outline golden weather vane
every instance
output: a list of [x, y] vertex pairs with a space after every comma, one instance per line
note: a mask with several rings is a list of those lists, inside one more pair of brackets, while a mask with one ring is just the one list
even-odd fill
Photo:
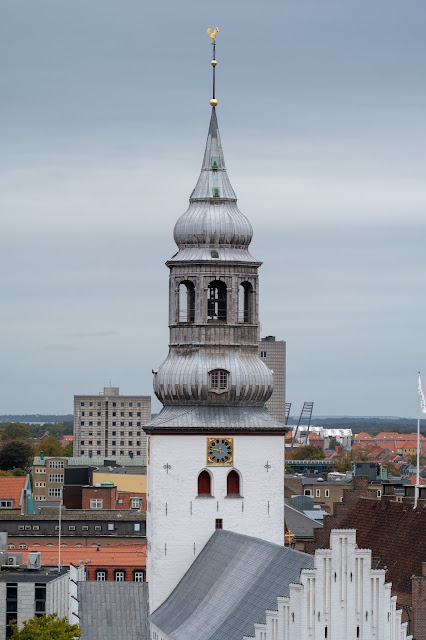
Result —
[[216, 28], [213, 30], [210, 28], [207, 29], [207, 33], [211, 39], [211, 43], [213, 47], [213, 58], [211, 62], [213, 69], [213, 93], [211, 101], [210, 99], [210, 104], [213, 108], [217, 106], [218, 102], [215, 96], [215, 68], [217, 64], [215, 57], [215, 40], [219, 31], [219, 27], [217, 25]]

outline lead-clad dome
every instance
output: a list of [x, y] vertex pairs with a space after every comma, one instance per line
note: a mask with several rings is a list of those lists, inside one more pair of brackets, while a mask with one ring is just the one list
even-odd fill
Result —
[[[240, 405], [254, 405], [263, 406], [272, 394], [273, 388], [273, 373], [257, 355], [245, 355], [232, 351], [219, 353], [200, 351], [197, 347], [193, 347], [184, 354], [171, 351], [154, 376], [154, 390], [158, 399], [165, 405], [178, 404], [196, 404], [209, 405], [218, 403], [223, 404], [236, 402]], [[224, 370], [229, 373], [229, 387], [223, 394], [217, 395], [209, 390], [209, 372], [217, 369]]]
[[191, 246], [207, 246], [211, 247], [224, 246], [239, 248], [248, 248], [252, 238], [252, 228], [250, 222], [239, 210], [236, 203], [236, 197], [227, 175], [215, 110], [213, 108], [209, 129], [205, 152], [200, 176], [190, 199], [189, 207], [176, 223], [174, 231], [174, 239], [179, 248]]

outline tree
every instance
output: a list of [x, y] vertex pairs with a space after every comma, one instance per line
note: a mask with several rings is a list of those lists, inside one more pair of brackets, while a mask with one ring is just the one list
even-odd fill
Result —
[[18, 423], [11, 423], [6, 426], [3, 430], [1, 436], [1, 440], [7, 440], [26, 439], [30, 437], [30, 432], [24, 424]]
[[287, 455], [287, 459], [301, 460], [304, 459], [312, 460], [317, 459], [324, 459], [325, 456], [322, 448], [317, 446], [311, 445], [305, 445], [293, 450]]
[[62, 448], [58, 440], [53, 436], [49, 436], [40, 441], [36, 448], [36, 453], [38, 456], [42, 450], [46, 456], [62, 456]]
[[294, 474], [294, 471], [291, 466], [290, 466], [286, 464], [285, 467], [285, 473], [290, 474]]
[[81, 638], [81, 632], [77, 624], [71, 625], [68, 623], [67, 618], [58, 618], [56, 613], [46, 616], [34, 617], [24, 622], [23, 626], [19, 631], [16, 623], [11, 623], [11, 628], [13, 632], [10, 640], [73, 640], [77, 638]]
[[67, 446], [62, 448], [62, 454], [60, 455], [67, 457], [72, 457], [73, 455], [73, 444], [71, 441]]
[[347, 471], [352, 471], [353, 468], [352, 457], [351, 453], [348, 453], [336, 459], [333, 463], [333, 470], [339, 472], [343, 473]]
[[333, 451], [338, 443], [337, 438], [333, 437], [332, 437], [329, 442], [329, 446], [328, 448]]
[[24, 440], [7, 440], [0, 445], [0, 470], [23, 469], [31, 465], [34, 454], [34, 447], [29, 443]]

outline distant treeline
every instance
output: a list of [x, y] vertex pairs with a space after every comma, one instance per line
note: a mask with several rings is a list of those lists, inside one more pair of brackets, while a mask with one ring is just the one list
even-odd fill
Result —
[[[312, 417], [311, 425], [320, 426], [327, 428], [350, 428], [354, 433], [365, 432], [371, 433], [385, 431], [395, 431], [403, 433], [410, 433], [417, 430], [417, 419], [401, 418], [371, 417]], [[288, 421], [288, 425], [295, 425], [298, 421], [298, 417], [290, 417]], [[426, 432], [426, 420], [421, 421], [421, 430]]]
[[73, 421], [73, 415], [71, 414], [58, 415], [38, 414], [23, 414], [21, 415], [0, 415], [0, 422], [6, 422], [10, 423], [21, 422], [36, 422], [40, 423], [53, 422], [55, 423], [60, 422], [66, 422]]

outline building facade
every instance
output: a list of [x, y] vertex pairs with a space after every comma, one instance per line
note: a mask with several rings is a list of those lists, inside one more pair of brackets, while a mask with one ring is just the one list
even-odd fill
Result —
[[[40, 456], [36, 456], [33, 461], [32, 473], [34, 492], [34, 503], [38, 507], [43, 503], [50, 502], [59, 505], [64, 485], [86, 485], [92, 483], [100, 483], [106, 481], [112, 481], [128, 488], [131, 487], [137, 489], [142, 484], [146, 483], [145, 469], [146, 458], [132, 455], [126, 456], [114, 456], [107, 460], [104, 456], [45, 457], [41, 452]], [[125, 475], [128, 480], [123, 481], [119, 479]], [[99, 470], [101, 472], [98, 477], [95, 472]]]
[[253, 230], [248, 220], [237, 208], [236, 197], [227, 175], [215, 110], [213, 106], [200, 178], [190, 197], [189, 208], [175, 224], [174, 238], [179, 250], [166, 264], [170, 270], [169, 305], [170, 344], [168, 357], [154, 374], [154, 391], [164, 407], [158, 416], [145, 426], [148, 437], [147, 570], [150, 592], [150, 609], [155, 610], [168, 596], [216, 529], [222, 528], [282, 544], [284, 539], [283, 495], [285, 426], [264, 409], [273, 391], [273, 374], [258, 353], [259, 333], [259, 290], [258, 269], [261, 263], [248, 252]]
[[275, 336], [265, 336], [258, 344], [258, 351], [261, 358], [273, 373], [273, 392], [266, 404], [267, 409], [271, 416], [277, 420], [284, 423], [285, 419], [286, 378], [286, 342], [281, 340], [276, 340]]
[[143, 431], [142, 426], [151, 419], [151, 396], [120, 395], [118, 387], [106, 387], [101, 395], [74, 395], [74, 456], [83, 456], [146, 456], [146, 436]]
[[386, 582], [386, 569], [372, 569], [371, 549], [357, 549], [355, 530], [338, 529], [332, 531], [330, 537], [330, 549], [317, 549], [314, 558], [315, 565], [313, 569], [302, 569], [300, 576], [300, 584], [290, 584], [290, 593], [288, 597], [278, 597], [276, 609], [265, 611], [266, 623], [255, 623], [253, 635], [244, 636], [244, 640], [305, 640], [309, 638], [316, 640], [351, 640], [358, 638], [369, 640], [376, 638], [383, 640], [402, 640], [413, 637], [407, 635], [407, 623], [402, 621], [402, 610], [397, 608], [396, 597], [391, 595], [392, 584]]

